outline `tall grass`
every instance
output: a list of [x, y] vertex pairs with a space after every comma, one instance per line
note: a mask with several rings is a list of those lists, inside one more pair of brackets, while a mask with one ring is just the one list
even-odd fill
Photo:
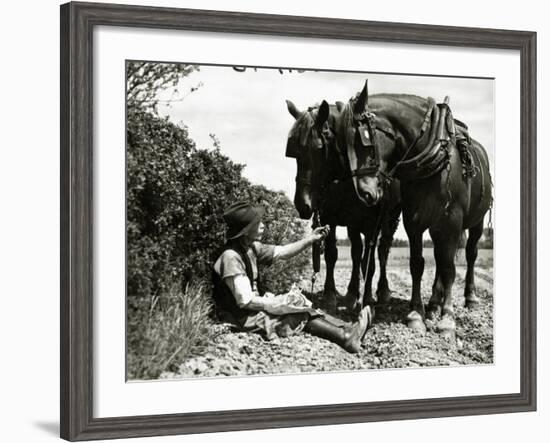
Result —
[[129, 379], [147, 379], [156, 378], [164, 371], [176, 371], [178, 366], [186, 359], [201, 352], [212, 338], [211, 317], [212, 304], [210, 290], [203, 285], [190, 284], [183, 291], [173, 284], [167, 294], [162, 294], [140, 302], [129, 297], [128, 304], [128, 336], [127, 373]]

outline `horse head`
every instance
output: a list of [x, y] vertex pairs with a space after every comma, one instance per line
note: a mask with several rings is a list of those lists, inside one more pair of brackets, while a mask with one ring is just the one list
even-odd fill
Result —
[[286, 151], [286, 157], [296, 158], [297, 170], [294, 203], [302, 219], [309, 219], [315, 210], [319, 210], [322, 189], [326, 176], [326, 163], [328, 145], [330, 141], [331, 133], [327, 123], [330, 111], [330, 107], [325, 100], [318, 106], [310, 108], [306, 111], [299, 111], [291, 101], [287, 100], [288, 111], [296, 119], [288, 135]]
[[376, 130], [385, 125], [379, 123], [379, 119], [369, 106], [368, 85], [368, 80], [360, 93], [350, 99], [348, 103], [344, 106], [336, 124], [335, 132], [338, 145], [346, 155], [350, 170], [349, 174], [353, 182], [358, 198], [369, 207], [378, 204], [384, 196], [386, 182], [385, 177], [389, 159], [393, 153], [395, 145], [395, 140], [391, 130], [383, 131]]

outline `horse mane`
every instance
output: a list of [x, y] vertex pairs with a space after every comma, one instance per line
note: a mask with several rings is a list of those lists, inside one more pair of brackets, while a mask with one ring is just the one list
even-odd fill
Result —
[[[302, 140], [304, 135], [309, 133], [311, 127], [315, 124], [315, 120], [316, 115], [312, 115], [311, 111], [318, 110], [321, 104], [317, 103], [311, 106], [296, 119], [289, 132], [288, 137], [289, 139], [293, 138], [298, 140]], [[340, 114], [335, 104], [329, 104], [329, 125], [333, 126], [332, 125], [333, 119], [335, 118], [335, 114]]]
[[428, 100], [426, 98], [411, 94], [380, 93], [378, 94], [374, 94], [369, 96], [369, 107], [373, 107], [373, 110], [377, 108], [377, 102], [380, 102], [379, 107], [385, 106], [389, 103], [381, 103], [384, 102], [389, 102], [393, 104], [398, 104], [407, 107], [416, 109], [424, 107], [427, 107]]
[[[377, 116], [382, 117], [388, 121], [402, 133], [409, 133], [409, 137], [414, 137], [415, 128], [420, 125], [425, 113], [429, 106], [428, 99], [417, 95], [407, 94], [379, 93], [381, 94], [374, 94], [369, 96], [369, 107]], [[404, 113], [409, 113], [411, 119], [418, 120], [418, 123], [413, 125], [405, 125], [401, 124]]]
[[313, 124], [313, 120], [309, 112], [303, 112], [298, 119], [296, 119], [289, 132], [288, 138], [290, 139], [295, 138], [293, 139], [301, 140], [304, 131], [309, 131]]

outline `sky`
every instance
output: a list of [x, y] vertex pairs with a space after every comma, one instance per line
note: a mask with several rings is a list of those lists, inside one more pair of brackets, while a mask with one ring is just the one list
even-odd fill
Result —
[[[362, 88], [367, 77], [369, 81], [369, 94], [382, 93], [407, 93], [432, 98], [441, 103], [446, 95], [450, 95], [450, 106], [454, 116], [468, 125], [471, 136], [480, 142], [488, 151], [492, 172], [494, 163], [494, 80], [482, 79], [365, 73], [354, 73], [315, 71], [298, 72], [285, 70], [282, 75], [277, 69], [261, 68], [247, 68], [245, 72], [238, 72], [231, 67], [202, 65], [199, 70], [184, 78], [177, 87], [183, 100], [174, 102], [168, 107], [160, 105], [159, 114], [168, 116], [172, 122], [187, 125], [190, 136], [199, 148], [212, 149], [213, 145], [210, 134], [214, 134], [220, 142], [222, 152], [236, 162], [246, 165], [243, 173], [251, 182], [264, 185], [273, 190], [282, 190], [293, 200], [296, 169], [296, 160], [285, 157], [286, 139], [294, 119], [288, 112], [285, 100], [290, 99], [301, 111], [326, 99], [330, 104], [339, 101], [346, 102]], [[169, 89], [160, 94], [159, 98], [166, 99], [173, 96], [173, 90]], [[406, 238], [402, 225], [395, 236]], [[200, 87], [192, 93], [187, 92], [200, 83]], [[339, 237], [346, 231], [339, 230]]]

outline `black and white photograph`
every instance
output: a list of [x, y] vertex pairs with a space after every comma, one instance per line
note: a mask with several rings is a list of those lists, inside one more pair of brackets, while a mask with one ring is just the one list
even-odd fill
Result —
[[550, 9], [532, 0], [506, 4], [502, 13], [492, 3], [467, 0], [446, 5], [437, 0], [411, 2], [196, 0], [80, 0], [8, 2], [3, 12], [2, 126], [2, 279], [2, 441], [13, 443], [73, 441], [178, 443], [385, 442], [459, 443], [544, 441], [550, 417], [550, 385], [540, 376], [550, 369], [550, 356], [546, 265], [550, 263], [550, 200], [543, 197], [550, 184], [547, 122], [550, 118], [546, 72], [550, 62]]
[[369, 72], [347, 72], [278, 67], [236, 66], [132, 60], [126, 61], [126, 305], [127, 380], [178, 379], [204, 377], [228, 377], [493, 364], [493, 294], [494, 79]]

